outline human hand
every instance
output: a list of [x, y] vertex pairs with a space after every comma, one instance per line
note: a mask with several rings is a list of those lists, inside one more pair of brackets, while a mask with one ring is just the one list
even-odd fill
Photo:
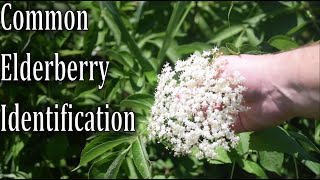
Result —
[[282, 68], [286, 66], [279, 60], [275, 59], [271, 60], [269, 55], [233, 55], [231, 56], [220, 56], [217, 61], [225, 59], [227, 62], [224, 68], [224, 72], [232, 74], [231, 73], [238, 70], [242, 76], [246, 79], [243, 85], [248, 88], [244, 93], [244, 101], [243, 105], [249, 107], [250, 109], [239, 114], [233, 128], [237, 132], [252, 131], [274, 126], [283, 122], [293, 117], [294, 116], [292, 111], [293, 103], [290, 96], [290, 91], [288, 77], [284, 76], [283, 72], [287, 70]]

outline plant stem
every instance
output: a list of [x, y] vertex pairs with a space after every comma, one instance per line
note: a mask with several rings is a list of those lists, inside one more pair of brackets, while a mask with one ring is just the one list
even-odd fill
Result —
[[296, 158], [293, 156], [294, 163], [295, 167], [296, 178], [299, 179], [298, 167], [297, 166]]
[[234, 170], [236, 161], [234, 161], [232, 167], [230, 178], [231, 179], [233, 179]]

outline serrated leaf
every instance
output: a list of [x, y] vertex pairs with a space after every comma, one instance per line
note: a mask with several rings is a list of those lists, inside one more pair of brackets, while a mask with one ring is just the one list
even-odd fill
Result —
[[241, 155], [242, 155], [248, 152], [249, 148], [250, 140], [250, 136], [251, 132], [244, 132], [239, 134], [240, 139], [239, 143], [236, 148], [238, 153]]
[[129, 137], [133, 138], [135, 138], [128, 135], [129, 134], [121, 133], [110, 132], [106, 133], [103, 133], [99, 134], [87, 144], [83, 150], [82, 149], [81, 156], [82, 156], [90, 150], [96, 146], [106, 142], [115, 140], [120, 139], [124, 139]]
[[145, 178], [151, 178], [151, 173], [150, 169], [151, 169], [146, 152], [145, 148], [141, 141], [139, 137], [137, 137], [137, 139], [133, 142], [131, 150], [132, 150], [133, 159], [134, 163], [142, 177]]
[[[123, 143], [127, 142], [129, 143], [133, 141], [134, 140], [133, 136], [125, 137], [126, 136], [112, 140], [103, 142], [99, 144], [96, 142], [99, 140], [91, 142], [92, 144], [89, 143], [85, 149], [83, 151], [80, 158], [80, 162], [78, 166], [72, 171], [74, 171], [82, 166], [96, 158], [112, 148], [113, 148]], [[101, 137], [102, 139], [106, 137]], [[109, 138], [108, 136], [107, 138]], [[99, 141], [100, 143], [100, 140]]]
[[114, 160], [108, 168], [105, 174], [104, 178], [107, 179], [114, 179], [116, 178], [123, 161], [125, 158], [127, 153], [131, 147], [130, 145], [129, 148], [128, 148], [119, 154], [117, 158], [115, 159]]
[[98, 160], [93, 163], [90, 168], [88, 172], [88, 179], [103, 179], [105, 175], [106, 169], [106, 167], [109, 167], [113, 161], [118, 155], [120, 153], [116, 152], [111, 152], [113, 153], [107, 153], [105, 156]]
[[226, 150], [225, 151], [222, 147], [218, 147], [215, 152], [217, 153], [217, 157], [214, 159], [209, 161], [209, 163], [214, 164], [221, 164], [232, 163], [231, 159], [228, 154]]
[[279, 175], [281, 175], [281, 169], [283, 162], [284, 158], [284, 154], [282, 153], [276, 152], [264, 151], [260, 151], [259, 154], [259, 161], [262, 167], [269, 171], [271, 171], [276, 173]]

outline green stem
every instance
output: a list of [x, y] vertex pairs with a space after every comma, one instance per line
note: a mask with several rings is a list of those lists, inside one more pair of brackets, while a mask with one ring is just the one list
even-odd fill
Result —
[[232, 167], [230, 178], [231, 179], [233, 179], [234, 170], [236, 161], [234, 161]]

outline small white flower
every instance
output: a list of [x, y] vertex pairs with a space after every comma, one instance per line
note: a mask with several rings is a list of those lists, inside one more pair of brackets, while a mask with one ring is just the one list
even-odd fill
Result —
[[216, 46], [215, 46], [212, 51], [214, 52], [212, 53], [215, 53], [219, 51], [219, 48]]
[[149, 121], [148, 130], [150, 133], [150, 138], [154, 137], [161, 141], [166, 142], [173, 151], [175, 156], [177, 155], [190, 154], [196, 150], [196, 158], [200, 159], [204, 158], [211, 159], [216, 158], [217, 154], [215, 150], [218, 146], [228, 150], [237, 146], [239, 138], [230, 128], [234, 121], [237, 113], [249, 109], [241, 105], [243, 98], [242, 93], [247, 89], [240, 84], [245, 80], [238, 71], [231, 74], [222, 73], [220, 77], [214, 78], [223, 68], [224, 62], [211, 64], [210, 58], [214, 59], [219, 56], [219, 48], [215, 47], [210, 51], [204, 51], [202, 54], [198, 52], [193, 54], [184, 61], [180, 60], [177, 61], [174, 70], [166, 63], [158, 77], [158, 84], [155, 94], [155, 102], [151, 109], [151, 115]]
[[211, 52], [209, 51], [204, 51], [202, 55], [203, 57], [207, 57], [211, 55]]

